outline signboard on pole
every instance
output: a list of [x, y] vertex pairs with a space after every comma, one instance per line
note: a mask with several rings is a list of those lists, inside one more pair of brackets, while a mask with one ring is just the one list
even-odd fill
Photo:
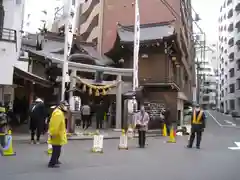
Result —
[[139, 0], [135, 0], [135, 20], [134, 37], [134, 45], [133, 66], [133, 90], [134, 92], [139, 85], [138, 78], [138, 70], [139, 56], [139, 52], [140, 36], [140, 21], [139, 4]]

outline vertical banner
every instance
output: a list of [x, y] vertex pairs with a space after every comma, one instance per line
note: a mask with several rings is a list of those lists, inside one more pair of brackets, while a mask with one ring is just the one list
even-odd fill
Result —
[[78, 27], [77, 26], [78, 22], [75, 21], [79, 20], [79, 11], [81, 7], [81, 4], [84, 3], [84, 0], [76, 0], [74, 5], [73, 3], [71, 6], [71, 7], [69, 19], [69, 27], [68, 40], [69, 48], [68, 55], [70, 55], [71, 48], [73, 39], [73, 35], [77, 33], [77, 31], [76, 31]]
[[138, 70], [139, 56], [139, 52], [140, 36], [140, 21], [139, 4], [139, 0], [135, 0], [135, 19], [134, 36], [134, 45], [133, 66], [133, 90], [134, 92], [139, 85], [138, 78]]

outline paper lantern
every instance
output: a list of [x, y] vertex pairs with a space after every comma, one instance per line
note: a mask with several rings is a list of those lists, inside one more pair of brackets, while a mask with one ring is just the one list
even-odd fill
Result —
[[86, 92], [86, 85], [84, 83], [83, 88], [82, 90], [84, 91], [82, 92]]
[[92, 95], [92, 88], [89, 88], [89, 95]]
[[96, 89], [95, 94], [95, 96], [99, 96], [100, 94], [99, 95], [99, 91], [100, 90]]

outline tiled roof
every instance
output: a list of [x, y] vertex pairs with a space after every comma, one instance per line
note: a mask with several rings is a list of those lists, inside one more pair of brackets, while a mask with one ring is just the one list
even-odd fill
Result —
[[[164, 38], [164, 37], [168, 37], [172, 35], [174, 35], [175, 29], [173, 24], [172, 23], [174, 22], [161, 22], [163, 23], [158, 23], [146, 24], [140, 25], [140, 42], [143, 42], [155, 40], [160, 40]], [[117, 30], [119, 38], [122, 43], [133, 43], [134, 41], [134, 26], [124, 26], [120, 24], [118, 24], [118, 30]]]
[[[53, 35], [49, 36], [45, 36], [45, 38], [43, 38], [43, 43], [42, 50], [37, 52], [38, 56], [40, 54], [45, 55], [48, 57], [49, 57], [53, 56], [58, 58], [59, 59], [63, 60], [63, 56], [64, 42], [62, 37], [57, 38], [59, 39], [53, 37]], [[79, 47], [83, 49], [86, 53], [87, 54], [93, 58], [91, 59], [95, 62], [94, 64], [102, 66], [106, 65], [110, 65], [114, 63], [111, 59], [104, 55], [101, 55], [93, 46], [88, 43], [79, 43], [78, 46]], [[37, 36], [36, 34], [30, 34], [22, 39], [22, 49], [25, 50], [31, 50], [32, 53], [37, 51], [36, 50]]]

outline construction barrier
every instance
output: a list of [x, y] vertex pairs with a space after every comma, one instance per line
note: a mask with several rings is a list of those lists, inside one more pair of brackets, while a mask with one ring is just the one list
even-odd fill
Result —
[[119, 150], [122, 149], [128, 150], [128, 136], [126, 134], [124, 129], [123, 128], [122, 133], [120, 137], [120, 142], [118, 148]]
[[100, 134], [98, 133], [100, 132], [96, 133], [97, 134], [93, 136], [93, 146], [91, 150], [92, 152], [97, 153], [103, 153], [103, 140], [104, 136]]
[[3, 146], [1, 152], [2, 156], [15, 156], [16, 154], [13, 149], [12, 138], [12, 134], [11, 130], [9, 130], [7, 135], [6, 136], [6, 143], [4, 147]]

